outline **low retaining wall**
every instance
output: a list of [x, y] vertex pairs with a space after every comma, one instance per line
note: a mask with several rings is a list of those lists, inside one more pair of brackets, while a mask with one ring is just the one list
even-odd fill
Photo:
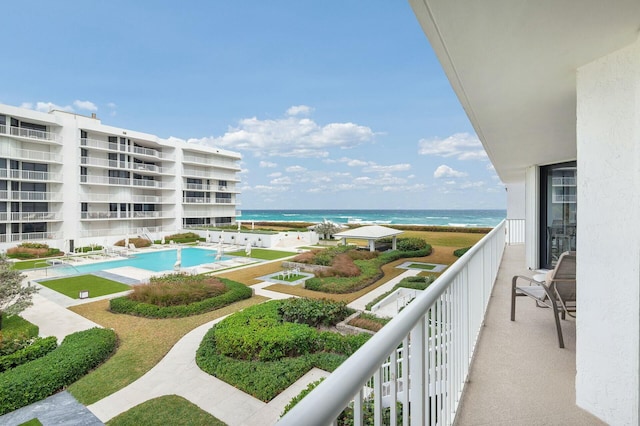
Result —
[[282, 262], [282, 267], [286, 269], [293, 269], [297, 268], [301, 271], [311, 273], [315, 273], [319, 271], [325, 271], [331, 269], [331, 267], [327, 266], [318, 265], [302, 263], [287, 261]]
[[344, 320], [336, 324], [336, 329], [342, 333], [354, 335], [362, 333], [367, 333], [372, 335], [376, 334], [373, 331], [356, 327], [348, 324], [351, 320], [358, 317], [363, 312], [358, 311], [348, 317]]

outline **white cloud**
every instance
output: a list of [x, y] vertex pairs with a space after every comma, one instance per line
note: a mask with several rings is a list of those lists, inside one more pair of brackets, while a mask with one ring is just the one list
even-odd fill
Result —
[[305, 116], [310, 114], [313, 110], [311, 107], [304, 105], [300, 105], [296, 106], [292, 106], [286, 111], [286, 115], [290, 116], [305, 115]]
[[27, 109], [33, 109], [33, 104], [29, 102], [24, 102], [18, 107], [22, 108]]
[[274, 179], [270, 181], [270, 184], [275, 185], [290, 185], [292, 182], [289, 176], [283, 176]]
[[485, 184], [485, 182], [481, 181], [478, 181], [474, 182], [467, 182], [461, 185], [460, 186], [461, 189], [478, 188], [483, 187]]
[[411, 165], [406, 163], [391, 165], [386, 166], [380, 165], [374, 164], [376, 163], [372, 163], [362, 170], [368, 172], [380, 172], [384, 173], [404, 171], [411, 169]]
[[394, 185], [384, 186], [382, 189], [383, 192], [420, 192], [426, 190], [427, 186], [424, 184], [415, 184], [413, 185]]
[[464, 177], [468, 175], [468, 173], [463, 172], [455, 170], [450, 167], [446, 165], [440, 165], [434, 172], [433, 176], [435, 177], [433, 178], [454, 177]]
[[273, 173], [272, 173], [268, 175], [267, 176], [271, 178], [276, 178], [282, 176], [282, 173], [280, 172], [275, 172]]
[[77, 108], [81, 110], [93, 111], [97, 111], [98, 107], [92, 102], [88, 101], [74, 100], [73, 105]]
[[110, 108], [114, 109], [118, 106], [114, 103], [112, 102], [108, 102], [110, 103], [107, 103], [107, 106]]
[[293, 116], [288, 116], [284, 118], [272, 120], [262, 120], [255, 117], [240, 120], [237, 126], [229, 128], [225, 134], [219, 137], [208, 137], [197, 139], [189, 139], [188, 142], [220, 147], [240, 151], [251, 151], [257, 156], [277, 156], [306, 158], [311, 157], [328, 157], [327, 149], [334, 148], [348, 149], [374, 140], [374, 132], [368, 127], [348, 122], [344, 123], [332, 123], [322, 126], [308, 118], [301, 118]]
[[285, 169], [287, 172], [294, 173], [300, 173], [306, 171], [307, 169], [301, 166], [295, 165], [297, 166], [292, 166], [288, 167]]
[[488, 158], [484, 150], [481, 143], [477, 137], [468, 133], [456, 133], [444, 139], [435, 138], [431, 139], [421, 139], [418, 144], [419, 148], [417, 152], [421, 155], [435, 155], [445, 157], [454, 157], [460, 160], [478, 160]]
[[242, 188], [243, 192], [252, 192], [267, 193], [280, 192], [284, 192], [288, 190], [288, 187], [284, 186], [277, 186], [261, 185], [257, 185], [252, 187], [248, 186]]
[[259, 167], [264, 168], [273, 168], [277, 167], [277, 164], [272, 162], [264, 161], [260, 161], [259, 163]]
[[45, 102], [39, 101], [34, 104], [29, 102], [25, 102], [20, 105], [21, 109], [22, 108], [32, 109], [41, 112], [49, 112], [53, 110], [57, 110], [69, 112], [73, 112], [74, 110], [72, 106], [62, 106], [55, 104], [51, 102]]

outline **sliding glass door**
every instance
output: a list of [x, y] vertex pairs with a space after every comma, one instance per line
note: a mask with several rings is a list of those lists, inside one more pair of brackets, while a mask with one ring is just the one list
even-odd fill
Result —
[[576, 183], [577, 171], [575, 162], [571, 162], [541, 167], [540, 174], [541, 180], [540, 189], [541, 193], [540, 236], [540, 250], [541, 267], [550, 269], [554, 267], [561, 253], [565, 251], [576, 251], [577, 200]]

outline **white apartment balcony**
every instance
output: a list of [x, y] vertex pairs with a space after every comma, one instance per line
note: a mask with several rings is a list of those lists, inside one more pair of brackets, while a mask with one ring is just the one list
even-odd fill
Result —
[[232, 189], [228, 186], [211, 185], [201, 184], [187, 183], [184, 187], [186, 191], [187, 190], [197, 191], [212, 192], [238, 193], [238, 191]]
[[198, 177], [217, 180], [222, 180], [232, 182], [238, 181], [235, 174], [228, 174], [222, 173], [216, 170], [197, 170], [193, 169], [185, 168], [182, 176], [194, 177]]
[[[55, 192], [49, 192], [27, 191], [10, 191], [11, 196], [10, 200], [15, 201], [62, 201], [62, 194]], [[0, 199], [3, 199], [3, 192], [7, 191], [0, 191]]]
[[172, 183], [152, 180], [137, 179], [102, 176], [82, 175], [80, 182], [84, 184], [112, 185], [125, 186], [131, 186], [162, 189], [172, 190], [174, 187]]
[[162, 167], [156, 165], [121, 161], [90, 157], [81, 157], [81, 164], [91, 166], [113, 169], [124, 170], [128, 170], [145, 173], [145, 172], [157, 174], [173, 174], [174, 170], [172, 168]]
[[237, 171], [241, 170], [238, 163], [239, 160], [227, 160], [216, 157], [217, 158], [205, 158], [201, 156], [189, 155], [183, 155], [183, 163], [208, 166], [219, 168], [224, 168]]
[[42, 162], [55, 163], [62, 163], [62, 156], [60, 155], [44, 151], [21, 149], [17, 149], [6, 146], [7, 147], [0, 146], [0, 157], [7, 157], [16, 160], [34, 160]]
[[50, 240], [61, 239], [63, 236], [62, 232], [37, 232], [35, 233], [9, 234], [3, 235], [4, 239], [0, 239], [0, 242], [9, 242], [7, 241], [15, 242], [22, 241], [45, 240]]
[[92, 211], [90, 212], [81, 212], [81, 220], [96, 220], [119, 219], [152, 219], [165, 217], [169, 217], [168, 213], [160, 211], [130, 211], [126, 212], [122, 211], [118, 212], [114, 211]]
[[0, 169], [0, 178], [9, 178], [13, 180], [38, 181], [43, 181], [62, 182], [62, 174], [60, 173], [43, 172], [39, 171], [17, 170]]
[[354, 424], [361, 424], [363, 407], [373, 404], [375, 425], [382, 424], [383, 408], [400, 425], [459, 425], [565, 424], [598, 425], [604, 424], [575, 405], [575, 324], [573, 320], [562, 321], [566, 348], [559, 349], [553, 315], [548, 309], [537, 308], [533, 300], [517, 299], [516, 321], [510, 321], [511, 278], [517, 274], [526, 274], [523, 245], [505, 245], [505, 223], [495, 229], [447, 270], [423, 294], [419, 296], [282, 419], [277, 425], [330, 425], [345, 406], [354, 400]]
[[[10, 126], [8, 135], [22, 139], [33, 140], [37, 140], [43, 142], [61, 144], [62, 142], [62, 137], [51, 132], [36, 130], [25, 128]], [[0, 125], [0, 134], [7, 134], [7, 125]]]
[[61, 221], [62, 219], [60, 213], [48, 212], [0, 212], [0, 222], [44, 222]]
[[136, 235], [140, 235], [144, 232], [141, 231], [145, 228], [148, 233], [161, 232], [165, 232], [176, 231], [176, 228], [171, 226], [154, 226], [150, 227], [138, 228], [121, 229], [105, 228], [95, 229], [91, 229], [79, 230], [79, 237], [100, 237], [113, 236]]
[[152, 195], [120, 194], [115, 195], [111, 194], [90, 193], [88, 194], [82, 194], [81, 197], [82, 202], [105, 203], [125, 203], [148, 204], [170, 204], [174, 202], [172, 198]]
[[226, 198], [216, 198], [194, 197], [183, 197], [183, 203], [190, 204], [236, 204], [232, 199]]
[[154, 159], [162, 159], [167, 157], [161, 152], [155, 149], [131, 146], [127, 145], [121, 145], [117, 143], [87, 138], [81, 138], [80, 142], [82, 146], [112, 152], [136, 154], [134, 156], [146, 157]]

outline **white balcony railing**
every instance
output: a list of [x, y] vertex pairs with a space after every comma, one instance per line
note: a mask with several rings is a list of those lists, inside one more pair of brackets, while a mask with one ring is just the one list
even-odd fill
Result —
[[90, 194], [82, 194], [80, 198], [82, 202], [111, 203], [115, 202], [122, 203], [152, 204], [165, 203], [173, 203], [173, 200], [169, 198], [164, 198], [159, 196], [145, 195], [118, 194], [116, 195], [110, 194], [92, 193]]
[[60, 213], [46, 212], [0, 212], [0, 221], [4, 222], [8, 221], [17, 222], [31, 222], [54, 221], [58, 221], [62, 219]]
[[506, 240], [507, 244], [525, 244], [525, 219], [506, 219], [505, 232], [506, 230]]
[[5, 156], [13, 159], [20, 160], [36, 160], [46, 162], [51, 162], [62, 163], [62, 156], [57, 154], [51, 153], [46, 151], [42, 151], [22, 149], [17, 149], [6, 146], [0, 146], [0, 156]]
[[15, 136], [32, 139], [58, 142], [62, 142], [62, 138], [54, 133], [43, 131], [11, 126], [10, 129], [10, 135]]
[[576, 203], [577, 199], [577, 195], [575, 194], [559, 194], [553, 193], [552, 196], [552, 202], [555, 203]]
[[240, 170], [240, 167], [238, 161], [232, 160], [225, 160], [218, 158], [207, 158], [199, 156], [189, 155], [183, 155], [183, 162], [187, 163], [191, 163], [205, 165], [220, 168], [226, 168], [236, 170]]
[[5, 190], [0, 190], [0, 200], [9, 200], [9, 191]]
[[563, 176], [561, 177], [552, 177], [552, 186], [576, 186], [576, 181], [577, 181], [575, 176]]
[[62, 232], [37, 232], [35, 233], [11, 234], [10, 238], [12, 242], [30, 240], [49, 240], [58, 239], [62, 238]]
[[[61, 193], [53, 192], [24, 191], [11, 191], [11, 200], [30, 201], [61, 201], [62, 197]], [[3, 197], [0, 193], [0, 199]]]
[[498, 270], [505, 244], [505, 221], [503, 221], [442, 274], [431, 286], [409, 304], [392, 320], [281, 419], [278, 425], [328, 425], [335, 421], [343, 410], [353, 401], [353, 424], [363, 424], [365, 410], [373, 413], [374, 424], [381, 425], [383, 414], [390, 416], [391, 424], [418, 425], [451, 425], [454, 420], [490, 295]]
[[2, 124], [0, 126], [0, 134], [6, 134], [6, 125]]
[[[13, 179], [18, 180], [41, 181], [61, 181], [62, 175], [59, 173], [55, 173], [39, 171], [19, 170], [9, 170], [9, 176]], [[7, 170], [0, 170], [0, 177], [7, 177]]]
[[120, 212], [112, 211], [93, 211], [91, 212], [81, 212], [81, 219], [86, 220], [118, 219], [134, 219], [157, 218], [163, 217], [162, 212], [160, 211], [118, 211]]

